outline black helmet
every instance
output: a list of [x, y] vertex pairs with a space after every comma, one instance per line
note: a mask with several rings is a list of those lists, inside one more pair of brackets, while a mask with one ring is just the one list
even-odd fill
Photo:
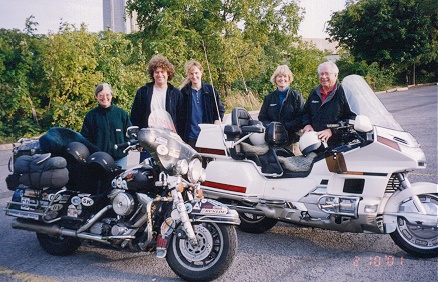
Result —
[[67, 145], [66, 152], [67, 150], [67, 154], [71, 155], [74, 159], [75, 160], [80, 163], [85, 163], [90, 155], [88, 148], [83, 144], [79, 142], [71, 142]]
[[97, 164], [101, 166], [106, 172], [113, 172], [116, 170], [116, 166], [113, 158], [108, 153], [104, 152], [95, 152], [87, 159], [87, 163], [92, 164]]

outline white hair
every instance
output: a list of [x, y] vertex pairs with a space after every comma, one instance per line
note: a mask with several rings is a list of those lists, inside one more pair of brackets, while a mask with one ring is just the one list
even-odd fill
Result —
[[322, 63], [318, 66], [317, 71], [318, 75], [320, 73], [320, 69], [324, 66], [328, 66], [334, 74], [338, 75], [339, 71], [339, 70], [335, 63], [334, 63], [330, 61], [327, 61]]

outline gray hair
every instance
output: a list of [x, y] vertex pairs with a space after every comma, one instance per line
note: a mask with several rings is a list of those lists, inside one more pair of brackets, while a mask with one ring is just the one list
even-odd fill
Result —
[[112, 95], [113, 93], [113, 91], [111, 87], [108, 83], [103, 83], [99, 84], [96, 88], [94, 94], [95, 92], [95, 96], [99, 95], [97, 94], [100, 93], [106, 86], [110, 91]]
[[327, 61], [322, 63], [318, 66], [317, 71], [318, 75], [320, 72], [320, 68], [321, 70], [322, 66], [328, 66], [334, 74], [338, 75], [339, 71], [338, 66], [337, 68], [336, 64], [331, 61]]

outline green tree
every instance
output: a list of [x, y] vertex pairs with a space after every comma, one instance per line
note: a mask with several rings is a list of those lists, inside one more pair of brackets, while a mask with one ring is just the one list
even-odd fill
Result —
[[222, 94], [228, 95], [234, 82], [243, 79], [257, 79], [264, 70], [270, 66], [285, 61], [284, 51], [289, 48], [296, 38], [299, 23], [302, 19], [298, 5], [294, 1], [268, 0], [239, 0], [235, 1], [227, 0], [172, 0], [164, 1], [158, 0], [144, 1], [134, 0], [127, 4], [128, 11], [136, 11], [139, 25], [142, 31], [140, 35], [147, 54], [161, 53], [170, 59], [179, 73], [174, 80], [183, 80], [183, 64], [190, 59], [200, 60], [206, 68], [208, 59], [212, 80]]
[[[350, 2], [346, 9], [333, 14], [327, 29], [331, 39], [336, 41], [359, 61], [363, 60], [370, 64], [377, 61], [381, 67], [388, 67], [395, 64], [400, 71], [404, 71], [418, 63], [427, 63], [437, 58], [436, 38], [436, 14], [437, 8], [435, 0], [435, 5], [429, 5], [433, 0], [420, 1], [416, 0], [362, 0]], [[435, 13], [428, 11], [430, 7]]]
[[0, 29], [0, 138], [10, 138], [36, 135], [41, 131], [40, 114], [39, 107], [41, 102], [42, 96], [40, 89], [40, 82], [43, 75], [41, 67], [41, 54], [44, 48], [43, 43], [45, 39], [43, 36], [38, 36], [31, 33], [35, 30], [35, 24], [32, 20], [32, 16], [26, 20], [26, 33], [22, 33], [17, 29], [10, 30]]
[[144, 84], [148, 79], [146, 71], [147, 60], [143, 53], [140, 45], [135, 45], [125, 34], [108, 31], [104, 31], [99, 34], [99, 39], [96, 43], [94, 55], [97, 61], [97, 65], [95, 71], [102, 73], [103, 80], [112, 86], [114, 93], [113, 102], [118, 106], [125, 109], [129, 112], [136, 89]]
[[95, 48], [96, 44], [99, 39], [97, 34], [92, 34], [88, 33], [84, 25], [79, 30], [67, 23], [63, 23], [57, 34], [49, 33], [45, 52], [42, 56], [43, 67], [45, 78], [44, 84], [46, 88], [46, 102], [44, 105], [44, 120], [46, 125], [66, 127], [75, 130], [80, 130], [84, 116], [91, 107], [95, 106], [94, 92], [95, 86], [104, 80], [101, 72], [96, 70], [98, 65], [98, 59], [95, 55]]

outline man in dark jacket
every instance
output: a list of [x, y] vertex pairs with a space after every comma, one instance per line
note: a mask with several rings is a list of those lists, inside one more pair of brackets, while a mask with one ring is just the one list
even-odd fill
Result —
[[138, 89], [132, 106], [130, 119], [133, 125], [139, 126], [141, 128], [148, 128], [148, 119], [151, 112], [156, 109], [162, 109], [167, 111], [171, 116], [178, 133], [182, 133], [184, 120], [180, 113], [183, 109], [183, 100], [180, 90], [168, 82], [174, 77], [174, 67], [166, 58], [160, 55], [153, 56], [148, 65], [148, 72], [152, 81], [143, 86]]
[[218, 124], [222, 121], [225, 111], [223, 104], [221, 103], [218, 91], [211, 85], [202, 81], [202, 77], [204, 70], [201, 64], [196, 61], [190, 61], [185, 64], [185, 68], [187, 77], [183, 82], [181, 86], [181, 91], [183, 96], [185, 113], [184, 115], [186, 119], [184, 132], [182, 136], [183, 140], [194, 148], [200, 132], [199, 124]]
[[[173, 78], [175, 73], [173, 65], [164, 56], [158, 55], [154, 55], [148, 63], [148, 72], [152, 82], [146, 84], [138, 89], [131, 109], [131, 115], [130, 117], [132, 124], [141, 128], [148, 128], [148, 119], [151, 112], [158, 109], [165, 110], [170, 114], [177, 131], [180, 136], [183, 136], [185, 119], [183, 114], [184, 110], [183, 105], [183, 98], [180, 90], [172, 85], [168, 82]], [[146, 152], [141, 152], [140, 157], [140, 162], [151, 155]]]
[[99, 150], [110, 154], [114, 159], [117, 165], [121, 166], [124, 169], [126, 169], [127, 163], [127, 153], [123, 153], [123, 151], [114, 149], [114, 145], [123, 143], [127, 141], [125, 135], [127, 128], [132, 125], [126, 111], [112, 104], [112, 90], [110, 85], [106, 83], [102, 83], [97, 86], [95, 92], [95, 96], [98, 102], [98, 106], [87, 113], [83, 122], [81, 133], [86, 139], [99, 148]]
[[304, 132], [311, 131], [318, 131], [318, 136], [323, 142], [327, 142], [329, 147], [336, 146], [342, 137], [333, 133], [335, 132], [326, 125], [333, 124], [337, 124], [339, 121], [349, 119], [354, 119], [356, 114], [351, 111], [342, 86], [337, 80], [339, 71], [336, 65], [332, 62], [324, 62], [317, 67], [320, 84], [312, 90], [304, 106], [303, 121], [304, 128], [303, 129]]

